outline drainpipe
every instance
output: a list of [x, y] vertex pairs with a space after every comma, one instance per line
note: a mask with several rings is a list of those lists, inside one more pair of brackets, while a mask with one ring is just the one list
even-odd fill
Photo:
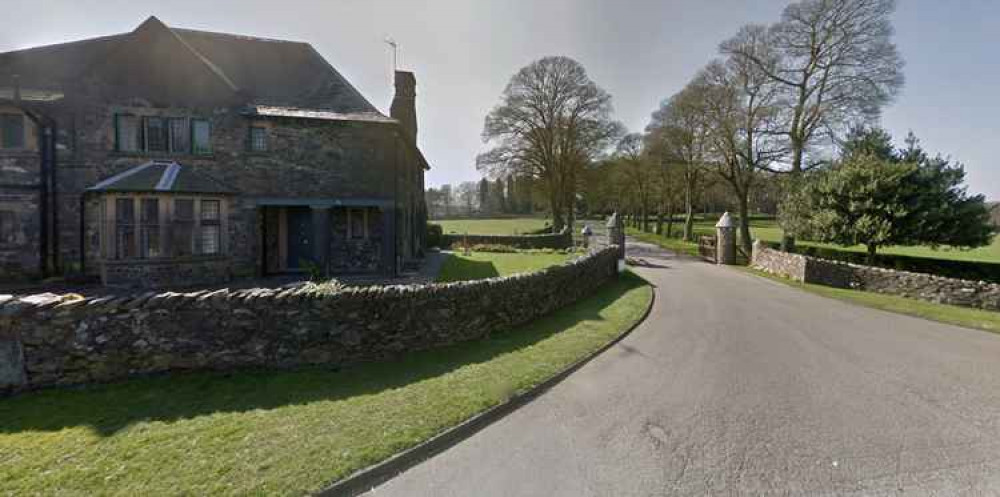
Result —
[[58, 158], [58, 152], [56, 144], [57, 138], [57, 125], [53, 119], [47, 119], [48, 123], [44, 129], [48, 151], [47, 155], [49, 163], [48, 171], [49, 173], [49, 184], [48, 188], [51, 199], [52, 210], [51, 215], [52, 240], [51, 261], [50, 267], [59, 275], [62, 271], [60, 258], [59, 207], [59, 196], [57, 176]]
[[86, 258], [85, 254], [86, 244], [86, 218], [85, 214], [86, 202], [86, 192], [80, 195], [79, 216], [79, 267], [81, 276], [86, 275]]

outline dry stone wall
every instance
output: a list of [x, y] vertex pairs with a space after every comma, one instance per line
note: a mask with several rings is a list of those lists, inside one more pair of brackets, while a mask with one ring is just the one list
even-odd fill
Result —
[[535, 273], [473, 281], [427, 285], [351, 287], [332, 292], [306, 289], [270, 289], [226, 290], [179, 293], [172, 292], [86, 298], [46, 294], [0, 301], [0, 391], [106, 381], [134, 375], [174, 370], [212, 370], [252, 367], [281, 368], [313, 364], [338, 365], [391, 358], [400, 353], [482, 338], [535, 319], [581, 299], [617, 275], [614, 246]]
[[815, 258], [798, 254], [783, 252], [769, 248], [758, 240], [753, 247], [752, 265], [757, 269], [803, 282], [895, 295], [932, 302], [991, 310], [1000, 310], [1000, 285], [994, 283], [942, 277], [928, 274], [894, 270]]

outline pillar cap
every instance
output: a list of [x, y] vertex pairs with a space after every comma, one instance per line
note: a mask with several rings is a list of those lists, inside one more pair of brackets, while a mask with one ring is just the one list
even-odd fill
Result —
[[728, 211], [724, 213], [714, 227], [721, 228], [730, 228], [734, 227], [732, 219]]

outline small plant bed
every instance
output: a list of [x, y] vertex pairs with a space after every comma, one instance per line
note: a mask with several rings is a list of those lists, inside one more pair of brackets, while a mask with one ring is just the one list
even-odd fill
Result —
[[251, 372], [173, 375], [76, 390], [54, 390], [23, 394], [0, 402], [0, 488], [9, 495], [120, 496], [143, 495], [301, 495], [318, 491], [330, 483], [413, 446], [474, 415], [536, 385], [613, 340], [640, 320], [650, 303], [653, 289], [637, 276], [628, 273], [586, 299], [523, 327], [483, 340], [425, 352], [412, 353], [395, 362], [365, 364], [339, 371], [319, 368], [287, 372]]
[[534, 251], [498, 252], [472, 252], [466, 256], [460, 250], [447, 255], [437, 279], [438, 282], [450, 282], [483, 279], [519, 273], [534, 272], [555, 265], [559, 265], [574, 257], [574, 253], [570, 251], [551, 251], [538, 250]]
[[441, 225], [444, 234], [497, 235], [523, 235], [536, 233], [552, 223], [549, 219], [542, 218], [525, 217], [521, 218], [473, 219], [433, 220], [429, 222]]
[[746, 268], [752, 274], [783, 283], [790, 286], [819, 295], [891, 312], [909, 315], [950, 324], [1000, 333], [1000, 313], [984, 310], [929, 302], [892, 295], [882, 294], [857, 290], [843, 289], [799, 282], [771, 274], [756, 269]]

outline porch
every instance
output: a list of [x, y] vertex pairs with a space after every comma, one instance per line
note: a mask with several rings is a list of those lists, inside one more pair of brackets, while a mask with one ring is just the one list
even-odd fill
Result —
[[391, 206], [387, 202], [374, 200], [314, 200], [307, 202], [295, 199], [273, 199], [259, 202], [257, 207], [261, 238], [260, 273], [264, 276], [282, 274], [306, 273], [316, 276], [347, 275], [394, 275], [394, 251]]

